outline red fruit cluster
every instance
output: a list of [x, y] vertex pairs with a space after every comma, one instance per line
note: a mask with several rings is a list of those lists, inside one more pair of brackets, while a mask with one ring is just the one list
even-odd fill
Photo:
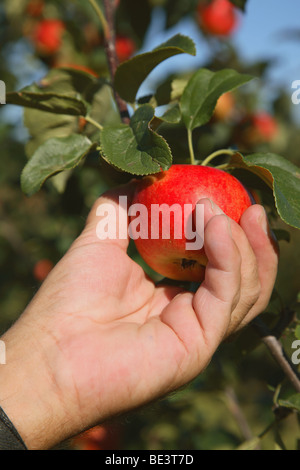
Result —
[[34, 33], [33, 40], [37, 50], [39, 53], [49, 55], [54, 54], [60, 49], [62, 42], [62, 36], [65, 29], [65, 25], [62, 21], [55, 19], [44, 19], [38, 23]]
[[116, 50], [117, 56], [120, 62], [123, 62], [127, 60], [133, 55], [136, 50], [136, 46], [134, 42], [131, 38], [125, 36], [119, 35], [118, 35], [116, 39]]
[[197, 10], [198, 20], [203, 30], [210, 34], [214, 35], [223, 36], [228, 36], [236, 29], [238, 22], [238, 18], [237, 13], [232, 3], [228, 0], [212, 0], [212, 2], [206, 6], [202, 6], [204, 5], [200, 3]]

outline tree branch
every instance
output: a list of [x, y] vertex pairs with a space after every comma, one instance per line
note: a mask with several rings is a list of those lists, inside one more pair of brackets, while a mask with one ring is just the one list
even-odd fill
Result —
[[[105, 47], [111, 79], [113, 84], [114, 80], [115, 73], [119, 64], [119, 61], [116, 52], [116, 44], [115, 21], [116, 4], [115, 0], [103, 0], [104, 7], [105, 11], [105, 15], [108, 26], [108, 31], [105, 37]], [[125, 101], [121, 98], [114, 89], [114, 94], [115, 98], [120, 114], [121, 118], [124, 123], [128, 124], [130, 121], [127, 105]]]
[[261, 338], [263, 342], [269, 350], [271, 354], [277, 363], [281, 368], [288, 379], [298, 393], [300, 393], [300, 378], [299, 374], [290, 361], [286, 356], [281, 344], [279, 341], [264, 323], [258, 318], [252, 322], [252, 326]]

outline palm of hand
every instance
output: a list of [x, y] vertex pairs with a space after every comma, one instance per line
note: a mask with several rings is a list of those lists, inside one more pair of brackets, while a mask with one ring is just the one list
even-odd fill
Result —
[[[186, 346], [173, 328], [172, 322], [168, 323], [169, 315], [167, 307], [171, 301], [182, 289], [175, 287], [157, 287], [146, 275], [140, 266], [130, 259], [122, 247], [116, 244], [105, 243], [99, 246], [99, 241], [89, 243], [83, 234], [65, 256], [46, 280], [35, 302], [39, 302], [45, 289], [53, 300], [49, 313], [45, 311], [40, 323], [47, 324], [48, 334], [52, 337], [60, 352], [59, 374], [54, 377], [59, 389], [69, 390], [70, 400], [74, 400], [76, 390], [79, 414], [83, 413], [82, 420], [90, 422], [95, 417], [95, 407], [101, 411], [101, 420], [105, 417], [127, 409], [133, 400], [137, 406], [182, 384], [187, 377], [180, 370], [187, 359]], [[199, 324], [195, 316], [195, 326]], [[112, 394], [116, 400], [111, 400]], [[190, 298], [192, 294], [185, 294]]]
[[[58, 394], [64, 397], [64, 408], [78, 406], [78, 430], [89, 427], [110, 416], [143, 404], [175, 389], [192, 379], [204, 369], [232, 324], [236, 327], [247, 317], [247, 323], [262, 310], [270, 297], [276, 271], [276, 256], [271, 254], [272, 248], [267, 236], [257, 224], [262, 209], [253, 207], [248, 210], [244, 224], [261, 260], [261, 268], [253, 269], [256, 264], [255, 256], [244, 232], [237, 224], [231, 223], [234, 234], [232, 236], [227, 217], [215, 212], [206, 200], [205, 250], [209, 260], [205, 280], [195, 295], [176, 287], [156, 287], [144, 272], [126, 253], [128, 241], [99, 241], [96, 236], [96, 208], [91, 211], [86, 228], [65, 256], [52, 271], [28, 310], [29, 320], [31, 309], [44, 312], [37, 322], [35, 317], [31, 320], [33, 328], [46, 331], [51, 344], [50, 351], [56, 350], [57, 354], [47, 358]], [[262, 296], [258, 290], [259, 278], [269, 277]], [[268, 265], [263, 257], [272, 259]]]

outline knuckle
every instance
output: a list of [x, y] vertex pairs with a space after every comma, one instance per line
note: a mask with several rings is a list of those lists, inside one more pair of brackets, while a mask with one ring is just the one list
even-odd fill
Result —
[[255, 302], [256, 303], [259, 299], [261, 295], [262, 291], [262, 286], [260, 280], [258, 279], [255, 287], [253, 293], [253, 298]]
[[262, 291], [261, 284], [259, 280], [258, 279], [254, 286], [250, 289], [244, 299], [244, 303], [247, 311], [249, 312], [258, 302], [261, 296]]

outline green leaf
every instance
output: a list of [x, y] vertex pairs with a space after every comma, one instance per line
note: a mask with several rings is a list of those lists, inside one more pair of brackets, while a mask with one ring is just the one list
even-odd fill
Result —
[[247, 10], [246, 9], [246, 6], [247, 0], [230, 0], [233, 5], [237, 7], [243, 11]]
[[64, 170], [76, 167], [86, 155], [92, 146], [91, 141], [86, 137], [74, 134], [70, 136], [62, 138], [54, 138], [50, 139], [46, 142], [36, 151], [23, 170], [21, 177], [21, 186], [24, 193], [30, 196], [37, 192], [48, 178]]
[[[98, 80], [84, 72], [61, 69], [54, 69], [40, 83], [39, 88], [45, 92], [52, 92], [57, 89], [57, 93], [73, 95], [88, 103], [89, 111], [88, 115], [103, 125], [121, 121], [119, 115], [113, 103], [113, 98], [111, 88], [103, 79]], [[99, 130], [88, 123], [84, 129], [80, 129], [78, 115], [59, 114], [26, 107], [24, 111], [24, 123], [28, 130], [31, 138], [26, 145], [26, 152], [29, 157], [45, 142], [51, 138], [56, 137], [66, 137], [72, 134], [79, 133], [83, 133], [93, 140], [93, 136], [99, 140]]]
[[180, 34], [178, 34], [156, 48], [151, 52], [138, 55], [120, 65], [117, 70], [115, 76], [115, 87], [120, 96], [126, 101], [130, 103], [134, 102], [138, 91], [141, 85], [154, 68], [162, 62], [167, 59], [178, 54], [187, 53], [194, 56], [196, 53], [194, 42], [189, 38]]
[[70, 68], [54, 68], [39, 82], [26, 87], [19, 91], [7, 94], [7, 103], [57, 114], [76, 115], [86, 115], [88, 106], [93, 100], [95, 93], [102, 87], [105, 82], [103, 79], [98, 79], [92, 75], [82, 71]]
[[28, 158], [31, 158], [40, 146], [50, 139], [56, 137], [66, 137], [77, 132], [78, 130], [78, 116], [58, 115], [34, 109], [25, 108], [24, 113], [24, 124], [27, 128], [30, 135], [30, 138], [26, 144], [26, 153]]
[[57, 93], [61, 94], [70, 93], [76, 93], [82, 96], [86, 97], [87, 92], [89, 92], [91, 88], [99, 86], [101, 87], [104, 81], [103, 79], [99, 79], [94, 76], [83, 71], [78, 70], [70, 68], [53, 68], [49, 72], [37, 85], [39, 87], [40, 91]]
[[171, 166], [172, 160], [172, 155], [169, 146], [165, 140], [151, 129], [151, 122], [154, 117], [154, 110], [151, 106], [146, 104], [140, 107], [131, 118], [130, 126], [123, 124], [112, 126], [107, 126], [100, 132], [101, 140], [101, 154], [104, 159], [115, 167], [123, 171], [136, 175], [147, 175], [156, 173], [162, 170], [166, 170]]
[[298, 412], [300, 412], [300, 394], [296, 394], [294, 395], [293, 395], [287, 399], [282, 399], [278, 400], [278, 404], [282, 407], [294, 410]]
[[279, 215], [284, 222], [296, 228], [300, 229], [300, 169], [289, 161], [278, 155], [269, 153], [265, 154], [254, 154], [243, 157], [240, 153], [236, 153], [231, 159], [229, 166], [235, 168], [246, 169], [252, 172], [261, 178], [273, 191], [276, 207]]
[[158, 87], [154, 96], [157, 106], [167, 105], [174, 101], [178, 101], [181, 97], [188, 82], [190, 77], [189, 78], [185, 77], [178, 77], [170, 76]]
[[291, 240], [291, 236], [290, 232], [287, 231], [282, 229], [272, 229], [277, 240], [278, 241], [285, 241], [289, 243]]
[[167, 0], [165, 9], [167, 17], [166, 25], [168, 29], [178, 23], [182, 18], [184, 16], [190, 13], [194, 12], [200, 0]]
[[295, 336], [299, 341], [300, 339], [300, 325], [298, 325], [295, 330]]
[[199, 69], [192, 77], [189, 81], [183, 93], [181, 100], [181, 107], [183, 116], [183, 120], [188, 130], [192, 130], [209, 122], [214, 112], [217, 102], [221, 95], [243, 85], [254, 78], [251, 76], [242, 74], [230, 69], [226, 69], [217, 72], [213, 72], [207, 69]]
[[82, 100], [72, 96], [56, 93], [39, 92], [39, 89], [35, 84], [18, 92], [8, 93], [7, 96], [7, 104], [12, 104], [20, 106], [58, 114], [77, 116], [85, 116], [87, 113], [87, 104]]
[[180, 108], [178, 104], [176, 104], [167, 109], [166, 112], [158, 119], [160, 119], [165, 122], [172, 124], [176, 124], [180, 123], [182, 117]]
[[119, 5], [117, 12], [117, 18], [116, 20], [117, 24], [124, 23], [126, 24], [126, 31], [130, 27], [133, 31], [142, 42], [145, 35], [149, 25], [151, 21], [151, 7], [150, 2], [146, 1], [136, 0], [122, 0]]

